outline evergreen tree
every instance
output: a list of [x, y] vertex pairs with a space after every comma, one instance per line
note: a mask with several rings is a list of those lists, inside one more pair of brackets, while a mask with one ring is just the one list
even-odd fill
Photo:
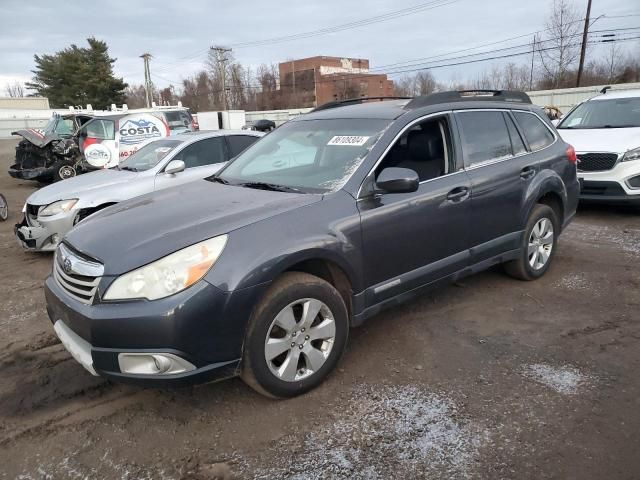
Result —
[[112, 103], [123, 104], [125, 97], [125, 89], [128, 85], [120, 78], [116, 78], [113, 73], [113, 66], [115, 59], [109, 57], [107, 43], [92, 37], [87, 39], [89, 48], [83, 48], [73, 45], [52, 55], [34, 55], [36, 66], [32, 82], [27, 83], [27, 87], [35, 91], [37, 95], [47, 97], [52, 107], [57, 108], [72, 106], [84, 106], [89, 103], [96, 109], [107, 109]]

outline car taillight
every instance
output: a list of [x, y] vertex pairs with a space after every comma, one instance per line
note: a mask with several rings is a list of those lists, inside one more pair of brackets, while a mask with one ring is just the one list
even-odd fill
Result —
[[575, 164], [577, 163], [577, 156], [575, 150], [573, 146], [569, 145], [567, 149], [566, 150], [567, 159], [570, 163]]

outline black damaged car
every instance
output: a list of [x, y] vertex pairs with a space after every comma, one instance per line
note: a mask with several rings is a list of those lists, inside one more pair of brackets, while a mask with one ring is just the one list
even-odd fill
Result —
[[15, 164], [11, 165], [8, 172], [14, 178], [37, 181], [43, 183], [53, 182], [74, 176], [76, 172], [75, 167], [82, 157], [75, 134], [80, 127], [93, 118], [90, 114], [78, 113], [71, 113], [62, 115], [55, 113], [48, 122], [44, 129], [25, 129], [12, 132], [12, 135], [23, 137], [16, 147]]
[[385, 308], [392, 308], [434, 287], [499, 264], [514, 278], [532, 281], [543, 276], [553, 261], [559, 236], [576, 212], [579, 188], [574, 149], [562, 140], [541, 109], [533, 106], [524, 92], [445, 92], [411, 99], [368, 102], [364, 99], [328, 105], [286, 123], [244, 151], [214, 177], [139, 197], [102, 210], [81, 223], [64, 238], [55, 255], [53, 271], [45, 287], [48, 314], [60, 339], [72, 355], [91, 373], [116, 380], [156, 386], [192, 384], [238, 375], [259, 392], [275, 397], [290, 397], [313, 389], [335, 368], [347, 344], [349, 330]]

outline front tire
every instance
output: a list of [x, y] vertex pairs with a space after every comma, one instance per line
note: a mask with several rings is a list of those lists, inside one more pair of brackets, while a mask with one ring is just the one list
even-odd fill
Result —
[[526, 281], [534, 280], [543, 276], [549, 268], [556, 250], [557, 239], [559, 232], [559, 222], [553, 209], [547, 205], [537, 204], [533, 209], [528, 220], [523, 237], [520, 257], [515, 260], [505, 263], [504, 267], [507, 274], [515, 278]]
[[331, 284], [315, 276], [300, 272], [287, 272], [274, 282], [259, 303], [252, 316], [245, 340], [241, 376], [246, 383], [261, 394], [274, 398], [287, 398], [302, 394], [318, 386], [335, 367], [343, 354], [347, 342], [349, 326], [347, 309], [341, 296]]
[[63, 162], [59, 162], [54, 166], [53, 177], [53, 182], [57, 182], [69, 178], [75, 177], [77, 173], [73, 165]]

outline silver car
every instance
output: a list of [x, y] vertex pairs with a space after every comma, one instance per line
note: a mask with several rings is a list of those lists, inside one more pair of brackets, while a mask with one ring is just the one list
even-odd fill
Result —
[[72, 178], [44, 187], [29, 196], [23, 209], [24, 217], [20, 224], [15, 225], [14, 231], [21, 245], [26, 249], [34, 251], [53, 251], [65, 234], [86, 217], [103, 208], [140, 195], [161, 189], [208, 177], [218, 171], [225, 163], [265, 134], [260, 132], [225, 130], [225, 131], [188, 133], [149, 142], [128, 158], [122, 160], [117, 167], [98, 171]]

